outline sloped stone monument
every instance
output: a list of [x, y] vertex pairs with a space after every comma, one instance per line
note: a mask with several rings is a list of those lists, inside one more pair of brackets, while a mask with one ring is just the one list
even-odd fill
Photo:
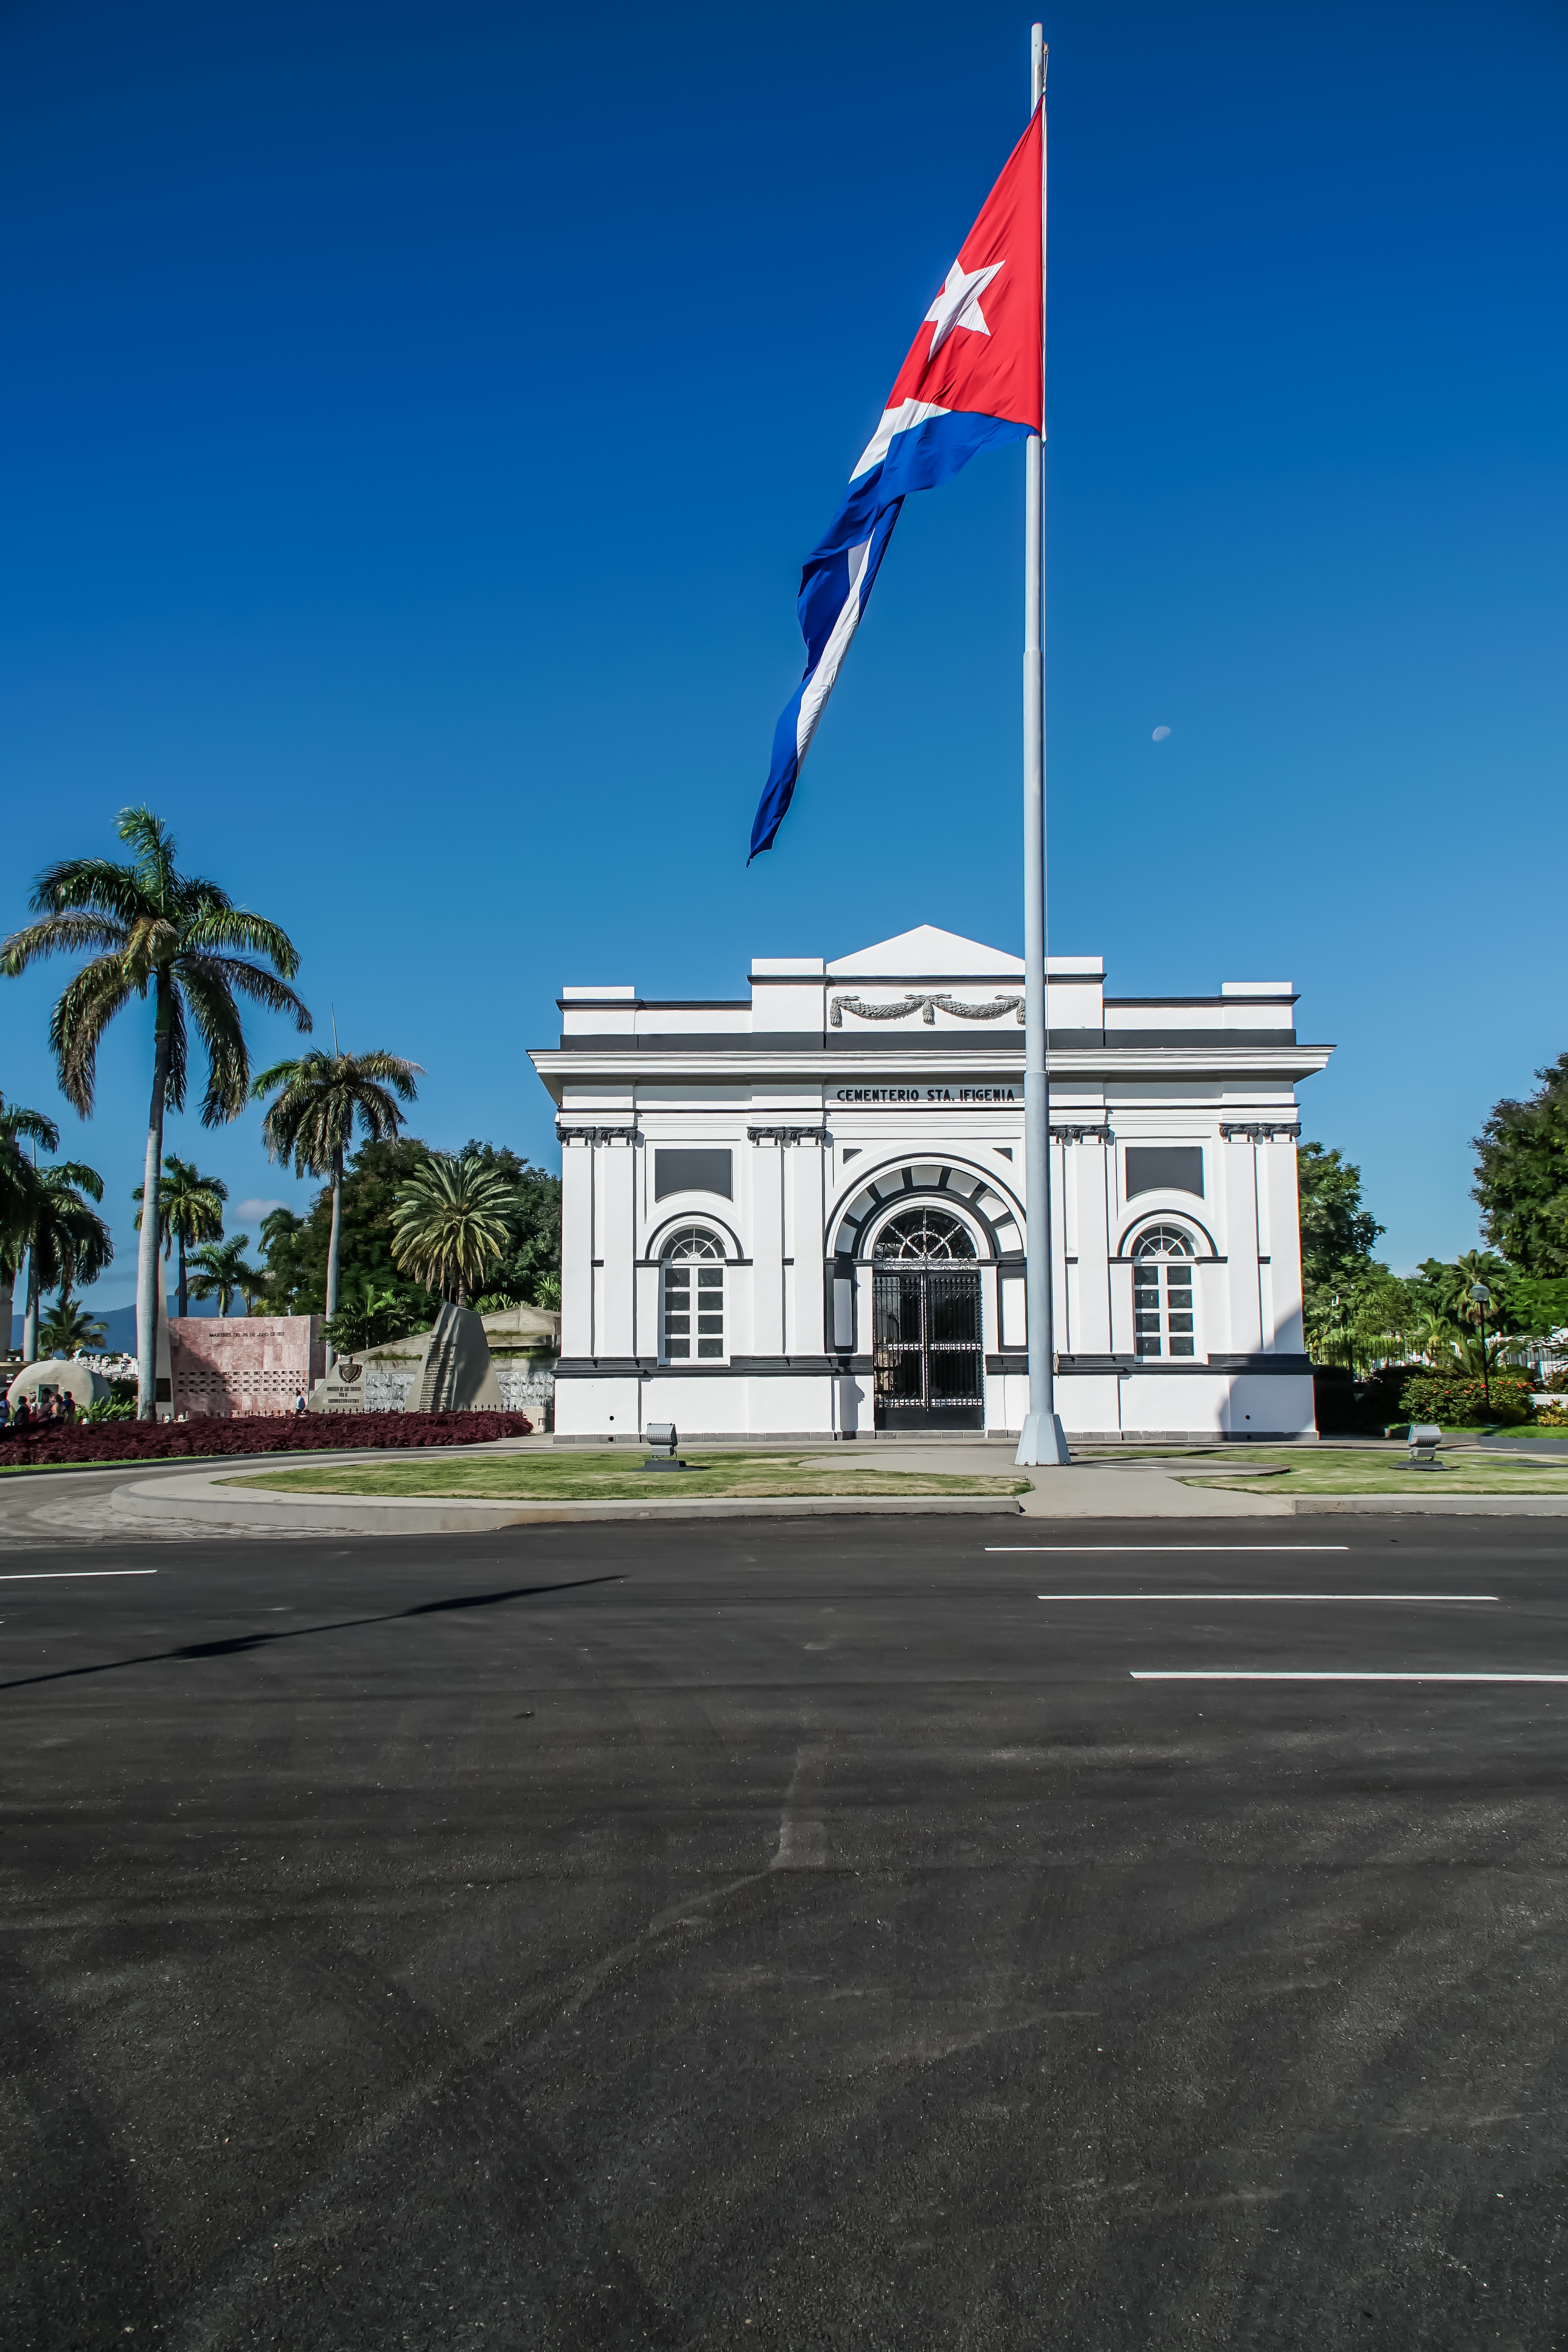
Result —
[[419, 1381], [409, 1400], [408, 1410], [427, 1412], [502, 1410], [502, 1399], [491, 1363], [488, 1338], [480, 1317], [471, 1310], [444, 1302], [429, 1335]]

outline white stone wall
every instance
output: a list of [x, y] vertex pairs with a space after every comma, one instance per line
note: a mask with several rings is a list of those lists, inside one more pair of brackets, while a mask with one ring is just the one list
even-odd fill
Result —
[[[553, 1427], [554, 1373], [552, 1359], [532, 1359], [512, 1363], [491, 1360], [505, 1411], [527, 1413], [537, 1431], [547, 1431]], [[365, 1369], [364, 1397], [366, 1412], [400, 1412], [411, 1409], [419, 1377], [418, 1366], [408, 1369], [371, 1365]]]

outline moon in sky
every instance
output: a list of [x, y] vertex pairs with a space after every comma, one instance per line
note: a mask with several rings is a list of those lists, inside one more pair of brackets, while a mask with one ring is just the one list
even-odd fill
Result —
[[1155, 742], [1163, 742], [1171, 737], [1172, 730], [1168, 725], [1161, 724], [1152, 730], [1152, 740]]

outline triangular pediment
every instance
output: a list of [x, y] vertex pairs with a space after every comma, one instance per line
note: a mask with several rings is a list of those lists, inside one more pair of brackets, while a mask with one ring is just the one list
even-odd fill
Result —
[[1021, 979], [1025, 970], [1023, 959], [928, 923], [827, 963], [828, 978], [948, 979], [973, 978]]

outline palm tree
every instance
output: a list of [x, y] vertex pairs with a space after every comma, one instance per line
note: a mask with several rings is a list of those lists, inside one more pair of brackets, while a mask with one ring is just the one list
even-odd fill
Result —
[[[0, 1096], [0, 1353], [10, 1353], [15, 1282], [31, 1226], [37, 1188], [36, 1150], [38, 1146], [51, 1152], [58, 1149], [58, 1128], [45, 1114], [16, 1105], [7, 1106]], [[36, 1148], [30, 1161], [21, 1146], [29, 1142]]]
[[28, 1271], [23, 1336], [23, 1355], [27, 1361], [37, 1360], [40, 1293], [58, 1287], [65, 1291], [98, 1278], [113, 1258], [113, 1244], [108, 1228], [83, 1195], [100, 1202], [103, 1191], [102, 1179], [88, 1165], [66, 1160], [37, 1171], [37, 1189], [28, 1232]]
[[0, 942], [0, 971], [16, 977], [43, 955], [84, 950], [93, 951], [54, 1006], [49, 1032], [62, 1093], [84, 1118], [92, 1112], [98, 1047], [112, 1018], [135, 996], [154, 998], [154, 1058], [144, 1162], [145, 1217], [141, 1230], [137, 1289], [139, 1416], [153, 1418], [160, 1168], [165, 1108], [185, 1104], [191, 1022], [198, 1031], [209, 1070], [200, 1116], [208, 1127], [237, 1117], [248, 1098], [249, 1058], [237, 994], [292, 1015], [300, 1032], [312, 1026], [306, 1006], [286, 983], [298, 970], [298, 953], [279, 926], [234, 905], [217, 884], [178, 872], [175, 842], [157, 815], [142, 806], [121, 812], [117, 833], [134, 853], [129, 865], [95, 857], [62, 861], [39, 876], [30, 903], [42, 919]]
[[469, 1290], [478, 1288], [485, 1269], [503, 1254], [510, 1236], [515, 1188], [504, 1175], [467, 1152], [454, 1157], [435, 1154], [398, 1189], [394, 1206], [392, 1252], [395, 1262], [430, 1289], [455, 1290], [457, 1305], [465, 1306]]
[[68, 1287], [62, 1287], [58, 1304], [42, 1321], [39, 1344], [52, 1353], [69, 1355], [100, 1348], [106, 1337], [106, 1325], [71, 1297]]
[[192, 1262], [198, 1272], [189, 1287], [200, 1300], [217, 1296], [219, 1318], [226, 1317], [236, 1292], [245, 1295], [247, 1307], [251, 1297], [265, 1286], [265, 1274], [245, 1262], [244, 1252], [249, 1245], [249, 1234], [241, 1234], [221, 1242], [209, 1243], [194, 1251]]
[[345, 1159], [358, 1124], [371, 1141], [394, 1140], [405, 1120], [398, 1103], [414, 1101], [421, 1066], [378, 1049], [353, 1055], [338, 1050], [335, 1029], [332, 1054], [312, 1049], [300, 1058], [278, 1063], [257, 1076], [252, 1091], [257, 1099], [277, 1090], [263, 1121], [263, 1139], [275, 1163], [292, 1158], [296, 1174], [331, 1179], [332, 1203], [324, 1310], [329, 1320], [338, 1314], [342, 1195]]
[[[200, 1175], [194, 1162], [168, 1154], [163, 1159], [159, 1190], [160, 1241], [166, 1263], [173, 1247], [177, 1246], [177, 1313], [183, 1318], [188, 1310], [187, 1245], [221, 1239], [223, 1228], [223, 1205], [228, 1198], [226, 1186], [217, 1178]], [[141, 1204], [145, 1188], [137, 1186], [132, 1197]], [[140, 1209], [135, 1223], [140, 1230]]]
[[342, 1305], [327, 1334], [333, 1347], [352, 1354], [358, 1349], [374, 1347], [403, 1336], [418, 1318], [411, 1314], [403, 1293], [393, 1284], [379, 1289], [373, 1280], [362, 1284], [360, 1299]]

